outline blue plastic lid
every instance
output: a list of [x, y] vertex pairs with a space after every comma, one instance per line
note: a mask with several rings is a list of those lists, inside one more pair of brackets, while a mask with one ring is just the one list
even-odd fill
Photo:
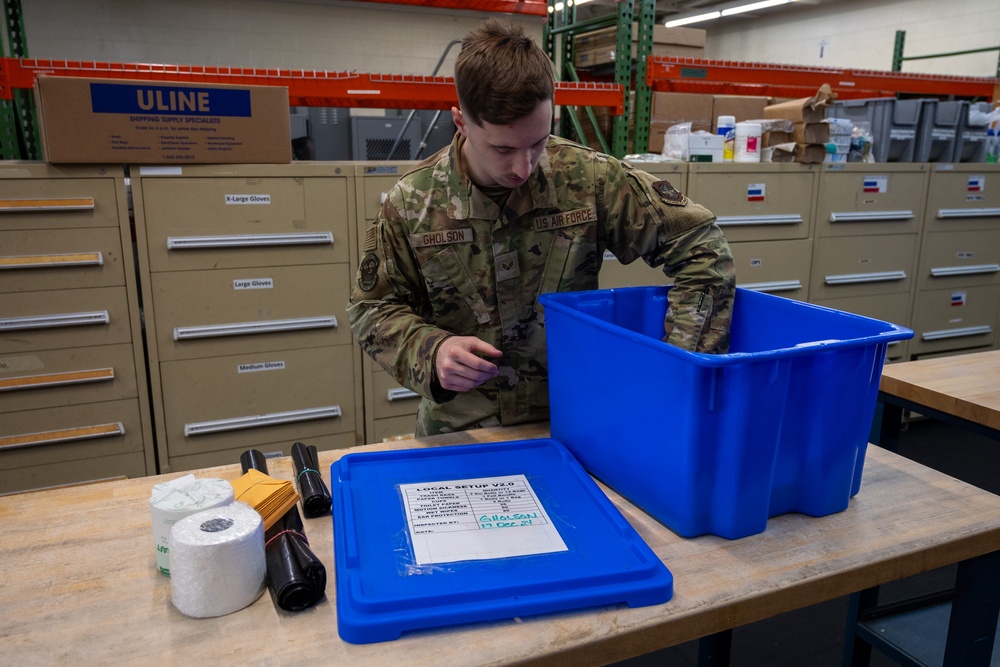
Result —
[[331, 466], [338, 631], [343, 640], [357, 644], [394, 640], [404, 631], [622, 603], [634, 607], [665, 603], [672, 595], [673, 575], [561, 443], [548, 439], [348, 454]]

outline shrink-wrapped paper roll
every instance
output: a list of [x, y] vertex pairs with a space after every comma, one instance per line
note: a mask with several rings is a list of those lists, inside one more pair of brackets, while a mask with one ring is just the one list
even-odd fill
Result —
[[150, 500], [151, 519], [157, 568], [164, 574], [169, 575], [169, 538], [172, 526], [185, 517], [204, 510], [228, 505], [234, 501], [234, 491], [232, 485], [226, 480], [215, 478], [196, 479], [192, 473], [170, 481], [155, 485], [152, 490]]
[[262, 518], [256, 511], [245, 504], [237, 501], [227, 506], [208, 510], [186, 517], [175, 524], [170, 537], [171, 600], [175, 607], [187, 616], [202, 618], [225, 615], [239, 610], [253, 603], [265, 589], [266, 568], [264, 550], [264, 530]]

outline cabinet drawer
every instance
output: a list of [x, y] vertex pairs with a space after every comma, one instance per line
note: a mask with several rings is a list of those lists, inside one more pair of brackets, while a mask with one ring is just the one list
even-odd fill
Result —
[[132, 346], [128, 344], [112, 345], [39, 351], [0, 356], [0, 413], [134, 398], [138, 395]]
[[128, 452], [73, 461], [57, 461], [8, 470], [0, 468], [0, 494], [5, 493], [24, 491], [122, 478], [139, 478], [156, 472], [146, 470], [145, 459], [143, 452]]
[[408, 171], [409, 167], [398, 167], [398, 173], [385, 175], [365, 175], [362, 179], [363, 202], [359, 209], [363, 211], [364, 219], [369, 220], [374, 220], [378, 213], [386, 196], [398, 180], [400, 176]]
[[924, 238], [918, 285], [917, 289], [951, 288], [957, 286], [990, 285], [1000, 286], [1000, 225], [996, 230], [990, 231], [942, 233], [926, 234]]
[[[187, 455], [170, 457], [168, 471], [173, 472], [188, 470], [197, 470], [208, 467], [238, 464], [242, 454], [250, 448], [256, 449], [266, 455], [290, 456], [292, 446], [297, 440], [283, 440], [278, 442], [256, 444], [252, 446], [237, 446], [232, 448]], [[305, 440], [298, 440], [303, 444], [316, 446], [318, 450], [344, 449], [364, 443], [357, 442], [355, 433], [343, 433], [334, 435], [315, 436]], [[321, 470], [324, 480], [328, 478], [329, 469]]]
[[881, 164], [844, 165], [845, 170], [825, 169], [819, 180], [816, 214], [816, 237], [839, 236], [901, 234], [914, 234], [920, 229], [923, 213], [923, 203], [927, 185], [926, 165], [892, 165]]
[[154, 274], [151, 278], [158, 352], [161, 361], [253, 352], [268, 349], [285, 349], [350, 344], [352, 339], [347, 320], [346, 309], [349, 286], [349, 267], [345, 264], [268, 267]]
[[373, 432], [366, 435], [369, 443], [379, 443], [389, 439], [401, 436], [411, 436], [415, 433], [416, 421], [415, 415], [404, 416], [376, 419], [373, 424]]
[[911, 350], [918, 354], [993, 345], [996, 341], [997, 314], [1000, 310], [1000, 291], [993, 287], [970, 287], [958, 289], [924, 290], [918, 292], [914, 307], [913, 324], [915, 335]]
[[5, 295], [0, 301], [0, 354], [6, 354], [48, 349], [73, 348], [131, 342], [131, 335], [128, 304], [125, 286], [88, 289], [16, 293]]
[[[44, 172], [43, 168], [24, 171], [0, 167], [0, 231], [20, 230], [71, 229], [119, 226], [120, 213], [116, 190], [116, 182], [112, 177], [92, 178], [78, 177], [56, 178], [41, 178], [31, 177], [31, 172]], [[13, 173], [23, 173], [25, 177], [19, 178], [6, 177]], [[120, 179], [123, 175], [119, 168], [117, 175]]]
[[[911, 320], [911, 302], [909, 293], [885, 296], [867, 296], [814, 300], [815, 304], [842, 311], [876, 319], [909, 328]], [[887, 358], [891, 360], [902, 360], [907, 358], [909, 340], [890, 342], [887, 347]]]
[[94, 457], [133, 452], [142, 453], [142, 433], [138, 403], [135, 399], [5, 413], [0, 428], [0, 470], [9, 470], [58, 462], [78, 461]]
[[383, 369], [373, 362], [371, 365], [372, 371], [368, 379], [372, 383], [373, 405], [373, 417], [377, 419], [400, 416], [409, 416], [412, 422], [415, 418], [420, 400], [420, 396], [414, 392], [403, 387]]
[[119, 228], [0, 231], [0, 292], [13, 292], [113, 286], [125, 285], [122, 248]]
[[247, 448], [270, 442], [305, 440], [316, 436], [356, 431], [355, 394], [356, 384], [354, 347], [343, 345], [162, 363], [160, 367], [163, 399], [163, 416], [170, 457], [241, 447]]
[[732, 243], [730, 246], [735, 262], [738, 285], [745, 288], [800, 300], [807, 300], [812, 252], [812, 240], [802, 240], [750, 242]]
[[916, 235], [894, 236], [882, 237], [829, 238], [818, 240], [815, 246], [810, 289], [810, 298], [814, 300], [836, 298], [907, 293], [912, 290], [916, 251]]
[[142, 223], [145, 229], [151, 272], [294, 264], [308, 264], [350, 261], [349, 230], [352, 223], [348, 198], [348, 178], [317, 178], [260, 177], [256, 178], [143, 178], [139, 180]]
[[692, 164], [689, 174], [689, 194], [694, 200], [707, 206], [718, 218], [717, 222], [730, 242], [788, 239], [803, 239], [810, 236], [810, 224], [817, 170], [804, 168], [783, 169], [787, 165], [776, 165], [768, 169], [761, 166], [756, 169], [730, 168], [722, 169]]
[[1000, 229], [1000, 165], [979, 164], [955, 164], [942, 165], [931, 173], [928, 193], [925, 232]]
[[606, 250], [599, 274], [599, 288], [604, 289], [622, 287], [626, 287], [668, 284], [668, 279], [662, 271], [662, 267], [652, 268], [641, 259], [637, 259], [630, 264], [624, 265], [610, 252]]

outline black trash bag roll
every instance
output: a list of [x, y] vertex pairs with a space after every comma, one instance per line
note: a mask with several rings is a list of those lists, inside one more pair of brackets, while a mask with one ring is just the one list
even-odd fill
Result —
[[316, 518], [330, 513], [332, 504], [331, 495], [318, 469], [318, 456], [317, 447], [296, 442], [292, 446], [291, 453], [296, 472], [296, 479], [300, 495], [302, 499], [303, 511], [307, 518]]
[[[300, 611], [313, 606], [325, 596], [326, 568], [310, 549], [297, 506], [293, 506], [288, 512], [265, 532], [265, 556], [268, 587], [272, 597], [281, 609], [288, 611]], [[268, 474], [266, 458], [259, 450], [249, 449], [239, 457], [244, 475], [250, 468]]]
[[313, 606], [324, 597], [327, 577], [324, 565], [310, 550], [297, 507], [293, 507], [265, 533], [265, 554], [268, 586], [279, 607], [287, 611], [300, 611]]
[[268, 469], [265, 455], [260, 451], [253, 449], [249, 449], [242, 454], [240, 458], [242, 473], [246, 474], [250, 469], [254, 469], [264, 474], [268, 474]]

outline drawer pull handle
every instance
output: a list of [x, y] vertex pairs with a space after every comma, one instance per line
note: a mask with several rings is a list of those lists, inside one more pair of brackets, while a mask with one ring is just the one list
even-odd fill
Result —
[[895, 211], [872, 211], [856, 212], [852, 211], [844, 212], [831, 212], [829, 218], [829, 222], [869, 222], [892, 221], [901, 221], [913, 219], [915, 217], [913, 211], [907, 210], [897, 210]]
[[409, 389], [400, 387], [387, 390], [387, 400], [391, 402], [416, 398], [420, 398], [419, 394]]
[[332, 232], [313, 233], [256, 234], [246, 235], [195, 236], [185, 237], [167, 237], [167, 248], [171, 250], [259, 246], [272, 246], [322, 244], [332, 244], [334, 240]]
[[342, 417], [340, 405], [331, 406], [233, 418], [185, 424], [184, 429], [185, 437], [252, 428], [263, 427], [295, 422]]
[[964, 209], [939, 209], [937, 215], [938, 219], [970, 218], [977, 217], [989, 217], [1000, 216], [1000, 208], [966, 208]]
[[182, 327], [175, 327], [173, 334], [174, 340], [182, 340], [240, 335], [273, 333], [277, 332], [307, 330], [321, 328], [337, 328], [337, 320], [335, 316], [318, 317], [239, 323]]
[[742, 288], [760, 292], [774, 292], [795, 290], [802, 288], [802, 283], [798, 280], [789, 280], [785, 281], [779, 281], [741, 284]]
[[930, 273], [932, 277], [938, 277], [970, 275], [996, 273], [1000, 271], [1000, 264], [990, 264], [986, 265], [943, 267], [931, 268]]
[[0, 378], [0, 392], [40, 388], [114, 380], [114, 368], [109, 368], [46, 374], [42, 375]]
[[91, 210], [95, 209], [95, 200], [89, 196], [81, 198], [37, 199], [22, 199], [0, 200], [0, 213], [40, 212], [53, 211], [68, 211]]
[[108, 311], [87, 312], [8, 318], [0, 318], [0, 332], [7, 331], [75, 326], [102, 324], [110, 324], [110, 317]]
[[988, 325], [969, 327], [952, 329], [924, 332], [921, 335], [922, 340], [930, 341], [969, 336], [988, 334], [992, 332], [992, 328]]
[[735, 226], [758, 225], [785, 224], [802, 224], [803, 218], [798, 214], [773, 214], [775, 215], [743, 216], [718, 216], [716, 221], [719, 226]]
[[103, 256], [101, 252], [85, 253], [53, 254], [40, 255], [0, 257], [0, 269], [21, 269], [44, 268], [75, 266], [103, 266]]
[[862, 273], [856, 274], [829, 275], [825, 277], [825, 283], [829, 285], [854, 284], [861, 283], [881, 282], [902, 280], [907, 277], [905, 271], [888, 271], [886, 272]]
[[74, 441], [125, 435], [125, 428], [121, 422], [56, 430], [38, 433], [14, 435], [10, 436], [0, 436], [0, 450], [41, 446]]

